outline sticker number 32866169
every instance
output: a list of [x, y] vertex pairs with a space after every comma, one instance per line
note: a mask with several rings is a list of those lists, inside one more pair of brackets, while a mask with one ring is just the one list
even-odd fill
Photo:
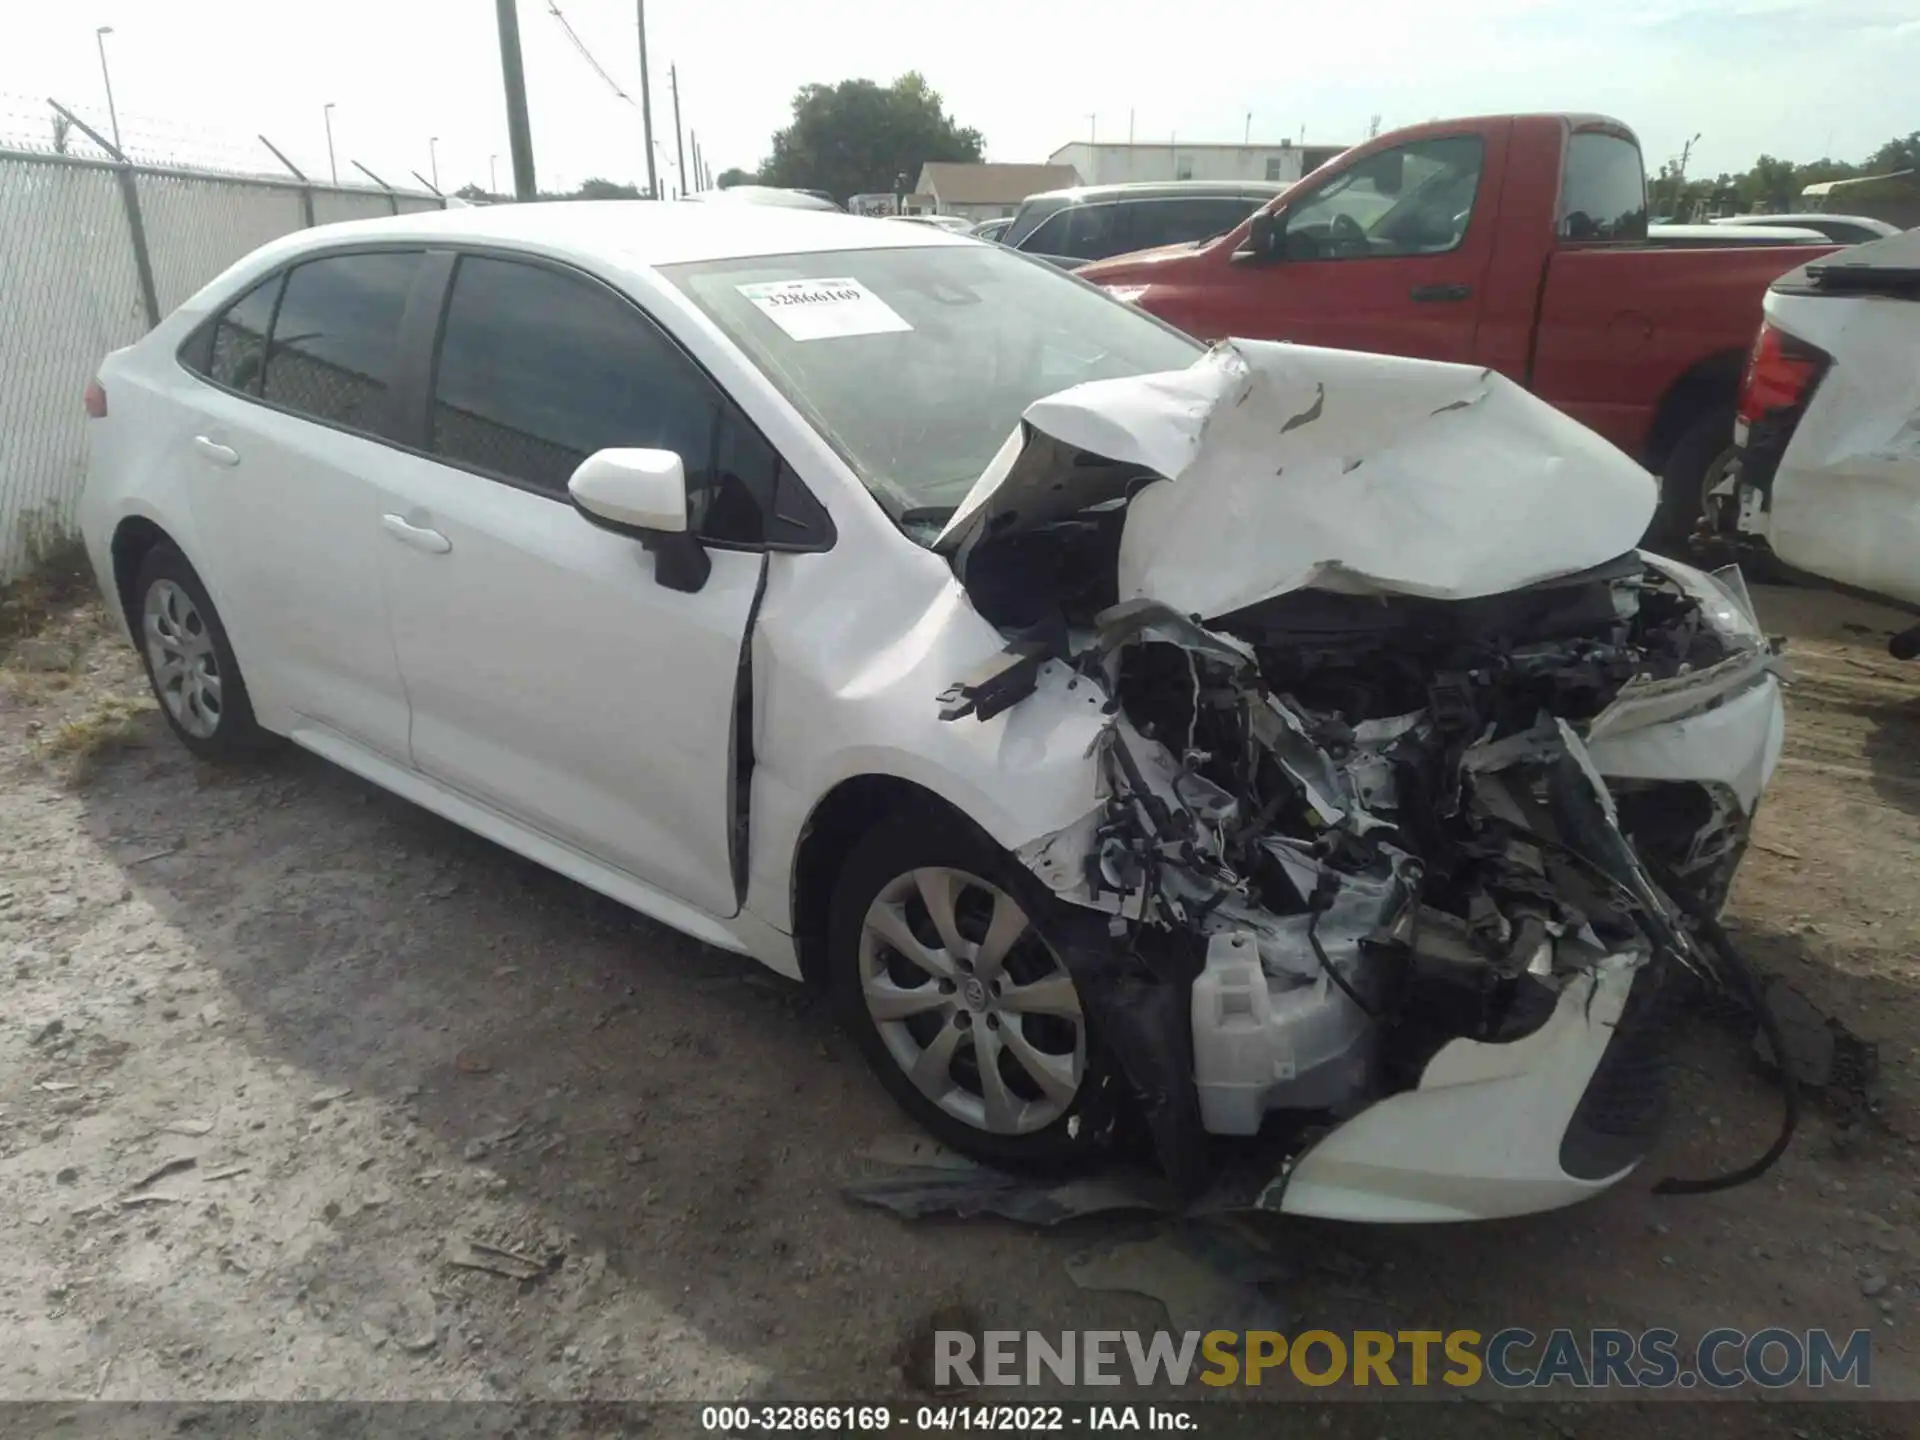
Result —
[[754, 283], [737, 287], [740, 294], [766, 315], [791, 339], [802, 341], [907, 331], [913, 326], [855, 278], [833, 278]]

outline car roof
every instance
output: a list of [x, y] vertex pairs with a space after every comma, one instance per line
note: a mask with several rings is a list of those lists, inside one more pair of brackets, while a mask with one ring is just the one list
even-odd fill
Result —
[[888, 224], [843, 213], [754, 204], [692, 204], [639, 200], [534, 202], [437, 211], [329, 225], [295, 232], [273, 246], [287, 255], [350, 241], [388, 243], [408, 241], [444, 245], [505, 245], [566, 256], [597, 257], [613, 264], [650, 267], [705, 260], [830, 251], [982, 243], [937, 226]]
[[1043, 201], [1071, 202], [1136, 198], [1176, 198], [1184, 196], [1199, 196], [1255, 199], [1277, 196], [1290, 187], [1287, 183], [1244, 181], [1189, 180], [1160, 182], [1129, 182], [1095, 186], [1078, 186], [1030, 195], [1024, 203]]

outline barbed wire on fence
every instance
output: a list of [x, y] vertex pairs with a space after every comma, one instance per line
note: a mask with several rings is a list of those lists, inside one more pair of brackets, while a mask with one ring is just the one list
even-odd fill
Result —
[[[228, 131], [177, 119], [123, 112], [119, 114], [120, 149], [132, 163], [252, 178], [287, 180], [294, 178], [256, 134]], [[80, 127], [65, 123], [46, 98], [0, 92], [0, 147], [93, 159], [111, 159], [109, 153], [90, 139]], [[267, 135], [315, 185], [332, 185], [326, 154], [291, 137]], [[53, 96], [101, 136], [112, 137], [114, 127], [104, 104], [74, 103], [67, 97]], [[340, 189], [376, 189], [352, 168], [349, 155], [337, 155]], [[402, 192], [417, 189], [388, 176], [389, 183]]]

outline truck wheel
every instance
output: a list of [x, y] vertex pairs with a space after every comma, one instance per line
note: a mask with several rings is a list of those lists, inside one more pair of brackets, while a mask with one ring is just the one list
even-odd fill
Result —
[[1648, 538], [1667, 545], [1682, 542], [1714, 511], [1708, 494], [1723, 477], [1734, 456], [1732, 433], [1734, 416], [1732, 405], [1716, 406], [1697, 416], [1676, 442], [1661, 469], [1661, 500]]

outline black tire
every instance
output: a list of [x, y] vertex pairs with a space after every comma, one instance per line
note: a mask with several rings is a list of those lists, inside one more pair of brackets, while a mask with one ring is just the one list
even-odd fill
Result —
[[[144, 668], [163, 717], [184, 746], [201, 759], [217, 763], [233, 763], [252, 758], [276, 746], [280, 741], [257, 724], [242, 674], [223, 625], [203, 583], [183, 555], [173, 544], [162, 542], [147, 552], [139, 568], [130, 599], [128, 618]], [[164, 587], [171, 587], [189, 603], [160, 622], [191, 642], [203, 642], [206, 649], [199, 657], [218, 686], [217, 706], [183, 700], [180, 686], [157, 672], [155, 650], [167, 651], [149, 624], [149, 606], [164, 599]]]
[[1658, 544], [1677, 546], [1693, 534], [1706, 514], [1705, 489], [1709, 473], [1719, 470], [1725, 460], [1732, 458], [1734, 411], [1730, 403], [1701, 412], [1683, 431], [1661, 467], [1661, 501], [1647, 538]]
[[[1073, 1099], [1051, 1121], [1020, 1133], [997, 1133], [955, 1116], [920, 1090], [887, 1043], [863, 991], [863, 934], [869, 910], [891, 887], [910, 884], [905, 877], [926, 869], [964, 872], [1016, 901], [1032, 927], [1008, 950], [1003, 981], [1022, 985], [1049, 964], [1065, 971], [1047, 938], [1046, 917], [1055, 901], [1030, 874], [964, 821], [905, 814], [879, 823], [852, 848], [842, 868], [831, 903], [828, 931], [829, 982], [836, 1011], [882, 1084], [905, 1111], [944, 1144], [985, 1164], [1031, 1173], [1056, 1174], [1082, 1169], [1109, 1146], [1114, 1129], [1115, 1069], [1104, 1056], [1088, 1019], [1084, 995], [1079, 996], [1083, 1067]], [[985, 1095], [970, 1017], [943, 1072], [952, 1078], [957, 1095], [973, 1076], [972, 1096]], [[1042, 1035], [1040, 1022], [1066, 1024], [1044, 1015], [1019, 1015], [1007, 1023], [1052, 1059], [1062, 1053], [1065, 1031]], [[956, 906], [962, 940], [979, 940], [985, 917], [975, 915], [979, 903], [993, 904], [984, 887], [970, 887]], [[912, 929], [934, 938], [929, 914], [915, 889], [902, 911]], [[949, 1022], [936, 1011], [899, 1021], [894, 1036], [907, 1029], [942, 1031]], [[1039, 1089], [1016, 1059], [1005, 1059], [998, 1070], [1011, 1089], [1020, 1080], [1037, 1096]], [[896, 958], [889, 963], [915, 980], [922, 978], [910, 962]], [[999, 1016], [989, 1013], [979, 1021], [1005, 1036]], [[930, 1042], [911, 1034], [903, 1038], [923, 1047]]]

